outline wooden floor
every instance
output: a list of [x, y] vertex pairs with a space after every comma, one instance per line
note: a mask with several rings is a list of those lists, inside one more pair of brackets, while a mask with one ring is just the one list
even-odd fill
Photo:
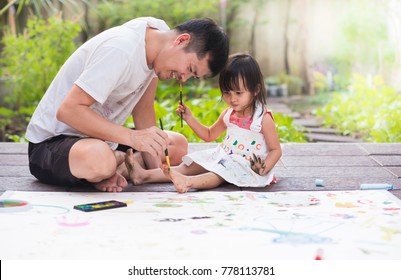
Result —
[[[277, 164], [275, 173], [278, 179], [278, 183], [270, 187], [262, 188], [241, 188], [226, 184], [214, 190], [221, 191], [237, 191], [241, 190], [262, 191], [312, 191], [359, 190], [361, 183], [385, 183], [394, 185], [394, 189], [390, 192], [401, 199], [401, 143], [387, 144], [353, 143], [291, 143], [283, 145], [282, 163]], [[8, 143], [2, 142], [0, 146], [0, 194], [8, 190], [29, 191], [66, 191], [66, 188], [42, 184], [35, 179], [29, 172], [27, 153], [27, 143]], [[129, 186], [125, 191], [133, 192], [154, 191], [176, 191], [171, 183], [163, 184], [150, 184], [139, 186]], [[190, 151], [214, 147], [216, 144], [190, 144]], [[324, 187], [315, 186], [315, 179], [323, 179]], [[96, 191], [91, 189], [84, 189], [72, 188], [71, 191]]]

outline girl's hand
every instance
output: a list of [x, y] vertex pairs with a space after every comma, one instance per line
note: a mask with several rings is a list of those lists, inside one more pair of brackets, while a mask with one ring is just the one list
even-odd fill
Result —
[[181, 115], [184, 121], [185, 119], [185, 121], [192, 116], [192, 111], [183, 103], [181, 104], [179, 104], [176, 110], [176, 114], [181, 117]]
[[261, 176], [265, 175], [265, 168], [266, 168], [264, 160], [261, 159], [260, 156], [256, 156], [255, 154], [252, 154], [252, 158], [250, 159], [251, 169], [256, 173]]

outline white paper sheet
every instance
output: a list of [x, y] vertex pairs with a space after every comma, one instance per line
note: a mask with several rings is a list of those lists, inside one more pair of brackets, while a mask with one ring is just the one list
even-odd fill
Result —
[[[401, 260], [401, 202], [388, 191], [354, 191], [276, 192], [193, 192], [182, 194], [168, 192], [102, 193], [56, 192], [5, 192], [0, 199], [17, 199], [29, 202], [30, 206], [22, 211], [0, 212], [0, 259], [139, 259], [143, 260], [174, 259], [242, 259], [313, 260], [318, 253], [322, 259], [394, 259]], [[83, 212], [73, 209], [73, 205], [102, 201], [111, 199], [130, 202], [127, 207], [93, 212]]]

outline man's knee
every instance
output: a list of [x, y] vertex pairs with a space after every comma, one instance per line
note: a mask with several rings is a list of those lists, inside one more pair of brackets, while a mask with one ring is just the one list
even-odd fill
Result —
[[107, 144], [103, 141], [95, 139], [83, 139], [75, 144], [72, 148], [69, 156], [71, 173], [76, 177], [85, 179], [91, 182], [97, 182], [111, 177], [116, 173], [117, 165], [117, 161], [114, 153]]

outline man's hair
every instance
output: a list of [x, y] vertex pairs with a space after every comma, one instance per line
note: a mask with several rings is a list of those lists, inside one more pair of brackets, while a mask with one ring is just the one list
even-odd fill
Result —
[[198, 59], [203, 59], [209, 53], [209, 58], [208, 65], [213, 77], [217, 75], [225, 65], [227, 61], [229, 52], [229, 42], [227, 34], [211, 19], [207, 18], [200, 19], [193, 19], [185, 22], [174, 27], [174, 30], [180, 34], [187, 33], [191, 35], [191, 39], [185, 50], [187, 52], [196, 52]]

